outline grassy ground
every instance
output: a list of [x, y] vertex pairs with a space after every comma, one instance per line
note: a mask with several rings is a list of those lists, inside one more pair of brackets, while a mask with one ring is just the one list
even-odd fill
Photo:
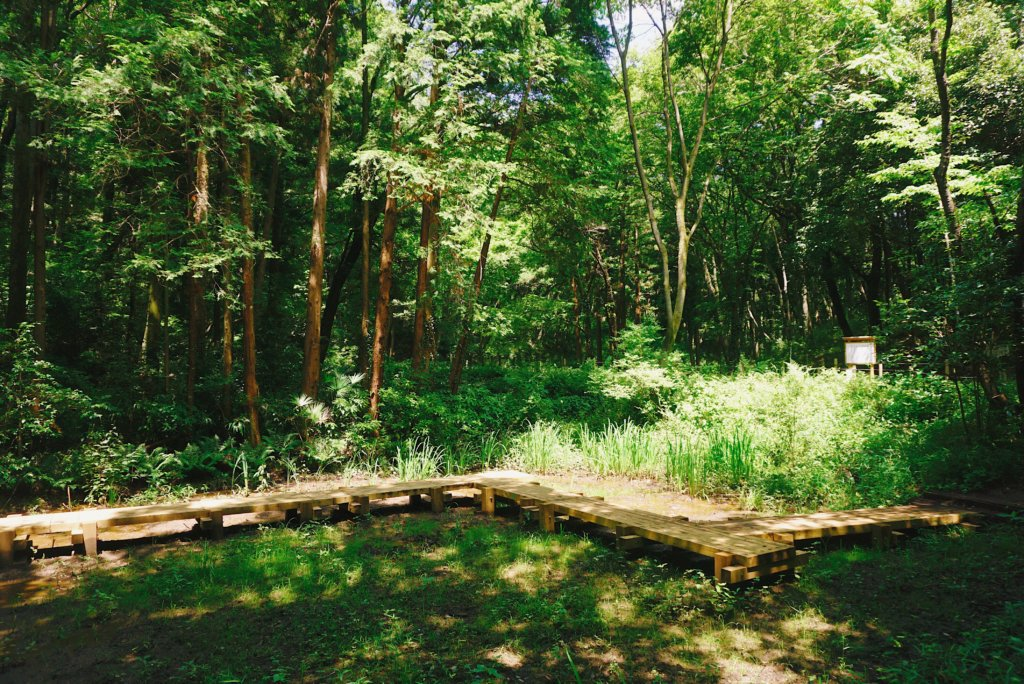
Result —
[[576, 534], [543, 535], [512, 520], [484, 518], [466, 506], [442, 514], [393, 511], [338, 524], [309, 524], [297, 529], [275, 526], [233, 535], [224, 541], [136, 547], [117, 559], [64, 558], [34, 565], [31, 573], [47, 572], [45, 582], [23, 572], [0, 598], [0, 680], [153, 681], [319, 681], [352, 682], [628, 681], [697, 682], [1024, 681], [1024, 527], [1011, 521], [972, 531], [954, 530], [923, 534], [893, 552], [855, 546], [818, 554], [800, 577], [732, 590], [717, 587], [692, 568], [692, 559], [663, 551], [627, 558], [597, 538]]

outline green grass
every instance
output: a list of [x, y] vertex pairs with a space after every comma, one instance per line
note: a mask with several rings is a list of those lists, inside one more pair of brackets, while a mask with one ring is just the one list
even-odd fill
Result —
[[540, 535], [509, 521], [483, 519], [463, 509], [437, 517], [418, 514], [371, 518], [337, 526], [312, 524], [296, 529], [273, 527], [232, 537], [221, 543], [196, 542], [184, 547], [141, 547], [124, 566], [85, 571], [73, 588], [40, 593], [30, 604], [0, 610], [5, 639], [0, 642], [0, 671], [6, 679], [44, 679], [74, 666], [76, 675], [89, 680], [486, 682], [503, 680], [575, 682], [663, 681], [714, 682], [748, 673], [758, 680], [789, 671], [805, 681], [1016, 682], [1024, 671], [1024, 528], [1010, 523], [974, 532], [928, 532], [894, 552], [857, 547], [816, 555], [799, 580], [735, 590], [720, 589], [678, 560], [649, 555], [629, 560], [604, 544], [575, 534]]

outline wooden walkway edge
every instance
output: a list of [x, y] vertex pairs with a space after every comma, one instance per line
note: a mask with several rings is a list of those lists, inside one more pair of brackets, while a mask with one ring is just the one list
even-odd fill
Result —
[[977, 513], [931, 504], [715, 522], [693, 522], [640, 509], [617, 506], [599, 498], [563, 493], [537, 483], [524, 473], [504, 471], [405, 482], [336, 488], [332, 490], [207, 498], [181, 503], [28, 515], [13, 515], [0, 519], [0, 565], [12, 563], [16, 552], [54, 546], [54, 534], [66, 541], [83, 545], [87, 554], [98, 553], [101, 532], [115, 527], [194, 519], [212, 538], [222, 537], [224, 516], [279, 511], [306, 521], [343, 507], [353, 513], [368, 513], [370, 501], [407, 496], [412, 500], [428, 495], [434, 512], [444, 511], [446, 491], [477, 489], [482, 512], [494, 515], [496, 498], [509, 501], [537, 516], [543, 530], [554, 532], [558, 521], [574, 519], [612, 529], [621, 548], [634, 548], [648, 541], [666, 544], [714, 559], [714, 578], [728, 584], [793, 570], [807, 561], [808, 553], [795, 549], [798, 540], [869, 533], [884, 541], [900, 530], [965, 522]]

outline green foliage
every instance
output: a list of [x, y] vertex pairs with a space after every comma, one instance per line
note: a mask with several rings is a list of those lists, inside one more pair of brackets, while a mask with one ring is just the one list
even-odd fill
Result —
[[439, 475], [445, 462], [445, 455], [442, 449], [431, 444], [428, 439], [408, 439], [404, 449], [399, 449], [395, 459], [395, 476], [401, 480], [415, 480], [428, 479]]

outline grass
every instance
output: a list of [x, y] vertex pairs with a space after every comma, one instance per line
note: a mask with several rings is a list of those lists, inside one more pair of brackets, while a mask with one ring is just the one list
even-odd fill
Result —
[[574, 535], [539, 535], [506, 520], [486, 520], [458, 508], [438, 517], [406, 514], [342, 524], [266, 528], [217, 543], [198, 542], [180, 548], [142, 547], [123, 566], [86, 571], [72, 589], [54, 589], [17, 608], [1, 608], [0, 672], [5, 680], [44, 679], [72, 667], [85, 680], [427, 682], [555, 681], [562, 682], [680, 681], [715, 682], [725, 679], [779, 680], [794, 674], [805, 681], [1019, 681], [1024, 668], [1024, 528], [1010, 523], [977, 531], [927, 532], [895, 552], [854, 547], [815, 556], [799, 580], [735, 590], [723, 590], [669, 558], [647, 555], [633, 560], [594, 540]]

